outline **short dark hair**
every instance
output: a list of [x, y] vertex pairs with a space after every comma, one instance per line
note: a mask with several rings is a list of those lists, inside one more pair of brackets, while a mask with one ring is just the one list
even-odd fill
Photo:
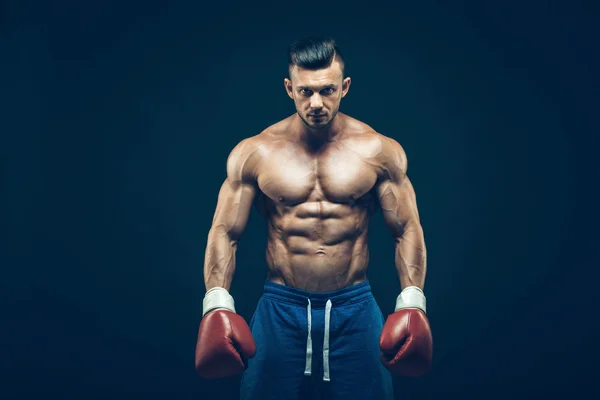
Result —
[[288, 49], [288, 72], [294, 65], [304, 69], [314, 70], [329, 67], [336, 59], [340, 64], [343, 76], [345, 67], [343, 56], [334, 39], [325, 37], [316, 37], [312, 36], [299, 40], [291, 44]]

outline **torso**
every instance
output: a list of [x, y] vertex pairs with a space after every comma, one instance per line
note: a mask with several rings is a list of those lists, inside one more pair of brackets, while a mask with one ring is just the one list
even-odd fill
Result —
[[289, 118], [275, 125], [256, 137], [261, 155], [255, 171], [257, 185], [260, 191], [256, 204], [268, 221], [268, 242], [266, 254], [270, 281], [312, 291], [330, 291], [364, 281], [369, 260], [367, 241], [369, 218], [378, 205], [374, 191], [380, 174], [376, 156], [381, 152], [381, 136], [373, 131], [369, 126], [347, 116], [340, 116], [346, 119], [347, 129], [317, 149], [310, 149], [285, 130], [289, 125]]

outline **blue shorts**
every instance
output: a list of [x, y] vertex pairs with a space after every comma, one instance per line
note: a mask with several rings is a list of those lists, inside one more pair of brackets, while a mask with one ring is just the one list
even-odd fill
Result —
[[241, 377], [241, 400], [259, 400], [342, 399], [346, 400], [361, 399], [393, 400], [393, 388], [391, 374], [380, 362], [379, 338], [384, 322], [384, 317], [372, 294], [369, 282], [365, 282], [331, 292], [310, 292], [270, 282], [265, 283], [264, 290], [250, 323], [250, 327], [257, 346], [256, 355], [248, 361], [248, 367]]

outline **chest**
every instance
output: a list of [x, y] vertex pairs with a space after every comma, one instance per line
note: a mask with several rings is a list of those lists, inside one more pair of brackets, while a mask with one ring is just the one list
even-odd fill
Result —
[[258, 183], [262, 192], [274, 201], [281, 204], [292, 205], [307, 201], [327, 201], [339, 203], [353, 202], [368, 193], [375, 186], [377, 179], [377, 172], [376, 167], [358, 154], [342, 148], [331, 148], [317, 155], [309, 154], [298, 149], [293, 149], [286, 152], [274, 152], [262, 163], [258, 177]]

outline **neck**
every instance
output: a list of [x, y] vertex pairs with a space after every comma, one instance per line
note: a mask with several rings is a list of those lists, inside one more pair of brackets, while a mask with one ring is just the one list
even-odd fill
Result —
[[293, 123], [296, 125], [300, 140], [310, 148], [317, 149], [336, 136], [341, 132], [341, 113], [338, 112], [327, 126], [320, 129], [313, 129], [306, 125], [296, 113]]

